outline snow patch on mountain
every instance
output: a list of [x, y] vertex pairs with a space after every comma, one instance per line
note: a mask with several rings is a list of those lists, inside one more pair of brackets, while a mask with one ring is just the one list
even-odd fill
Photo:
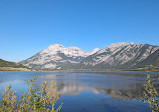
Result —
[[118, 43], [112, 44], [108, 46], [101, 50], [97, 48], [91, 51], [85, 51], [77, 47], [65, 47], [59, 44], [55, 44], [51, 45], [46, 49], [29, 58], [26, 60], [19, 62], [22, 64], [29, 67], [34, 68], [43, 69], [47, 68], [51, 69], [64, 68], [76, 69], [77, 68], [82, 69], [92, 68], [105, 69], [110, 68], [108, 69], [114, 68], [112, 69], [130, 68], [136, 66], [141, 62], [148, 58], [148, 57], [159, 49], [159, 46], [154, 46], [146, 44], [135, 43], [131, 42], [130, 43], [126, 42], [120, 42]]
[[47, 54], [52, 55], [57, 54], [57, 52], [60, 52], [65, 54], [66, 56], [71, 57], [75, 56], [75, 57], [79, 56], [84, 57], [86, 57], [93, 54], [99, 50], [98, 48], [93, 49], [95, 50], [89, 51], [83, 51], [82, 49], [75, 47], [67, 47], [67, 48], [59, 44], [52, 44], [54, 45], [50, 45], [47, 49], [43, 50], [40, 54], [45, 54], [49, 55]]
[[51, 45], [46, 49], [38, 53], [30, 58], [29, 58], [26, 60], [19, 62], [29, 67], [42, 68], [55, 68], [69, 64], [75, 64], [80, 63], [80, 62], [82, 59], [95, 53], [100, 50], [97, 48], [93, 49], [95, 50], [89, 51], [84, 51], [81, 49], [77, 47], [65, 47], [59, 44], [55, 44]]

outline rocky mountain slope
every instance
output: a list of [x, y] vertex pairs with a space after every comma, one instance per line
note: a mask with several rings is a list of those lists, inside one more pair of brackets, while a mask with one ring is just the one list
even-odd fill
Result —
[[138, 63], [137, 66], [138, 67], [143, 67], [145, 65], [150, 65], [159, 66], [159, 49], [157, 50], [150, 55], [144, 60]]
[[[128, 43], [122, 42], [124, 43], [119, 43], [113, 44], [103, 49], [92, 55], [85, 58], [81, 63], [86, 66], [84, 67], [87, 68], [104, 69], [127, 69], [139, 67], [139, 66], [142, 61], [144, 65], [141, 66], [143, 66], [148, 64], [152, 64], [156, 63], [155, 60], [155, 58], [158, 58], [158, 56], [154, 56], [158, 50], [159, 48], [159, 46], [154, 46], [146, 44], [134, 43]], [[149, 60], [148, 57], [151, 56], [151, 57]], [[148, 61], [151, 62], [152, 63], [148, 63]], [[150, 59], [154, 59], [152, 60], [150, 61]]]
[[54, 44], [50, 46], [46, 49], [40, 52], [28, 59], [20, 62], [22, 64], [29, 67], [39, 69], [67, 69], [93, 69], [97, 70], [114, 69], [129, 69], [141, 67], [152, 64], [153, 65], [158, 65], [159, 59], [159, 46], [154, 46], [146, 44], [121, 42], [122, 43], [116, 43], [104, 48], [100, 50], [97, 48], [92, 51], [87, 52], [80, 49], [81, 48], [73, 47], [69, 47], [67, 48], [63, 46], [58, 44]]
[[59, 44], [54, 44], [52, 45], [51, 45], [46, 49], [38, 53], [26, 60], [19, 62], [22, 64], [29, 67], [39, 69], [54, 69], [67, 68], [71, 68], [80, 63], [80, 61], [84, 59], [84, 58], [97, 52], [99, 49], [97, 48], [92, 51], [87, 52], [80, 49], [81, 48], [73, 47], [69, 47], [67, 48]]

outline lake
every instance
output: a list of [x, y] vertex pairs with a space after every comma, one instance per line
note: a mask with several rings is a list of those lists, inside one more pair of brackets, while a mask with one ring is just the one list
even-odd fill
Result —
[[[13, 86], [13, 90], [15, 90], [17, 95], [20, 96], [21, 92], [26, 92], [28, 88], [28, 87], [25, 83], [28, 79], [32, 78], [36, 75], [38, 75], [38, 77], [37, 81], [40, 85], [43, 81], [54, 81], [59, 90], [60, 99], [57, 104], [57, 105], [63, 102], [63, 106], [62, 107], [61, 112], [135, 112], [151, 112], [148, 108], [148, 104], [145, 104], [140, 101], [144, 90], [144, 86], [146, 78], [146, 74], [157, 75], [159, 75], [159, 72], [135, 72], [131, 71], [119, 72], [100, 72], [96, 71], [92, 72], [88, 71], [87, 72], [79, 71], [71, 71], [51, 72], [47, 72], [41, 71], [37, 72], [18, 72], [14, 71], [12, 72], [8, 71], [6, 72], [0, 72], [0, 90], [4, 89], [4, 87], [9, 85], [10, 84], [14, 85]], [[0, 93], [0, 99], [2, 99], [2, 93]]]

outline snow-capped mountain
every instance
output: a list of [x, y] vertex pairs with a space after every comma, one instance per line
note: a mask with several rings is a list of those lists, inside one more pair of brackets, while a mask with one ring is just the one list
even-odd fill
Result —
[[90, 51], [86, 52], [88, 51], [83, 51], [83, 50], [77, 47], [69, 47], [67, 48], [59, 44], [54, 44], [52, 45], [51, 45], [46, 49], [41, 52], [43, 55], [43, 53], [48, 54], [55, 54], [60, 51], [61, 52], [65, 54], [66, 56], [71, 57], [75, 56], [76, 57], [81, 56], [82, 57], [86, 57], [93, 54], [98, 51], [100, 50], [97, 48], [93, 49], [95, 50]]
[[123, 42], [119, 42], [121, 43], [116, 43], [106, 47], [105, 48], [100, 50], [97, 48], [91, 51], [84, 51], [79, 48], [75, 47], [67, 47], [67, 48], [59, 44], [55, 44], [51, 45], [46, 49], [40, 52], [28, 59], [20, 62], [20, 63], [24, 65], [32, 68], [43, 69], [60, 69], [58, 68], [67, 69], [99, 69], [103, 70], [108, 69], [128, 69], [133, 68], [142, 67], [146, 65], [159, 65], [159, 46], [154, 46], [146, 44], [135, 43], [131, 42], [132, 43]]
[[[81, 62], [81, 63], [86, 66], [83, 67], [87, 68], [104, 69], [124, 69], [136, 67], [139, 63], [145, 60], [151, 55], [156, 52], [159, 48], [159, 46], [154, 46], [146, 44], [134, 43], [130, 42], [132, 43], [121, 42], [123, 43], [119, 43], [113, 44], [103, 49], [92, 55], [87, 57]], [[147, 61], [143, 63], [147, 64]], [[152, 63], [154, 63], [153, 61]]]
[[32, 68], [43, 69], [49, 68], [50, 69], [65, 68], [69, 68], [79, 63], [80, 63], [80, 61], [86, 57], [95, 53], [100, 50], [97, 48], [91, 51], [83, 51], [82, 49], [75, 47], [67, 47], [67, 48], [59, 44], [55, 44], [51, 45], [46, 49], [36, 54], [30, 58], [29, 58], [26, 60], [19, 62], [24, 65]]

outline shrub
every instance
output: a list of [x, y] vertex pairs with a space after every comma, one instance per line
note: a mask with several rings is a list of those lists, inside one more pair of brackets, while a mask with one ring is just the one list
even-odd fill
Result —
[[39, 90], [37, 87], [36, 80], [37, 76], [34, 77], [34, 78], [27, 81], [27, 85], [28, 84], [30, 88], [29, 89], [26, 93], [21, 93], [21, 96], [18, 102], [17, 99], [16, 92], [12, 90], [12, 86], [10, 85], [2, 91], [3, 98], [0, 105], [0, 111], [7, 112], [42, 112], [57, 112], [61, 110], [62, 104], [56, 109], [55, 110], [55, 105], [56, 103], [59, 99], [58, 93], [58, 89], [55, 87], [55, 83], [53, 83], [53, 81], [49, 83], [45, 81], [46, 82], [43, 82], [42, 86]]
[[144, 100], [141, 100], [145, 103], [149, 103], [149, 107], [152, 111], [153, 112], [159, 112], [159, 103], [158, 94], [156, 88], [155, 89], [154, 84], [155, 80], [151, 80], [151, 79], [150, 75], [147, 75], [147, 84], [143, 85], [145, 86], [145, 90], [146, 90], [143, 94], [144, 97], [142, 99]]

